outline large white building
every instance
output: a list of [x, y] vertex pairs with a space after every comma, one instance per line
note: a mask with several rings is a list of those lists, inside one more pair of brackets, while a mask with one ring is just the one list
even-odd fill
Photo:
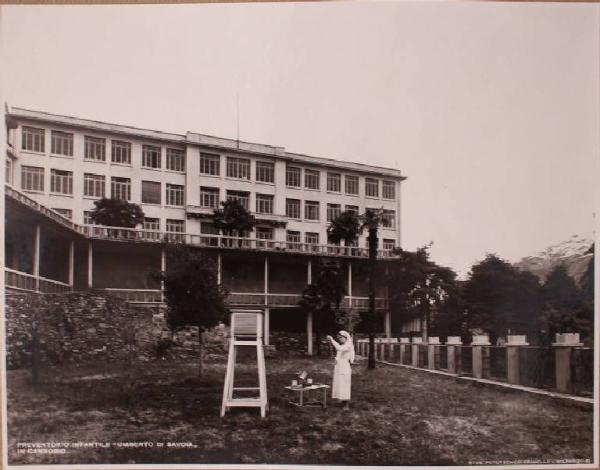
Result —
[[[12, 107], [8, 112], [15, 125], [9, 130], [9, 144], [14, 149], [7, 160], [6, 174], [7, 182], [42, 204], [65, 215], [78, 224], [88, 224], [94, 201], [102, 197], [121, 198], [141, 205], [146, 216], [145, 229], [193, 234], [215, 234], [209, 217], [222, 200], [237, 198], [257, 217], [256, 238], [280, 241], [323, 245], [328, 243], [326, 232], [328, 222], [343, 210], [352, 210], [362, 214], [367, 208], [383, 208], [385, 215], [380, 237], [380, 249], [390, 249], [401, 244], [400, 201], [401, 173], [397, 170], [292, 153], [281, 147], [249, 143], [195, 133], [173, 134], [52, 114]], [[366, 247], [366, 241], [363, 236], [359, 246]]]

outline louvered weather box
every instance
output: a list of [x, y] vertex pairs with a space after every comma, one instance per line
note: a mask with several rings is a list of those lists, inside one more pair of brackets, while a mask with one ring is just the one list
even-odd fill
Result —
[[[261, 417], [265, 417], [268, 404], [267, 398], [266, 375], [263, 342], [263, 313], [259, 310], [232, 310], [230, 325], [230, 339], [228, 359], [224, 385], [221, 413], [222, 418], [231, 407], [260, 407]], [[238, 346], [255, 346], [257, 355], [258, 387], [234, 387], [235, 365]], [[240, 398], [234, 397], [234, 391], [258, 391], [258, 397], [248, 397]]]

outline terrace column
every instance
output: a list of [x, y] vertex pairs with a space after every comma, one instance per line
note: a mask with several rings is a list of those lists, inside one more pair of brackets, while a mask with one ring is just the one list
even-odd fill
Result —
[[68, 266], [68, 284], [70, 285], [71, 289], [73, 289], [74, 281], [74, 256], [75, 244], [74, 240], [71, 240], [69, 245]]
[[428, 337], [428, 369], [435, 370], [436, 357], [437, 347], [440, 343], [439, 337]]
[[[163, 275], [166, 271], [166, 252], [165, 248], [161, 248], [161, 266], [160, 268]], [[161, 299], [164, 303], [164, 280], [161, 280], [161, 286], [160, 284], [161, 294]]]
[[35, 281], [36, 291], [40, 291], [40, 282], [39, 278], [40, 272], [40, 264], [41, 242], [41, 228], [39, 223], [35, 226], [34, 243], [34, 249], [33, 270], [33, 274], [35, 277]]
[[270, 310], [268, 306], [268, 281], [269, 271], [268, 256], [265, 256], [264, 263], [264, 303], [265, 307], [264, 312], [264, 344], [268, 346], [270, 343]]
[[489, 370], [489, 346], [491, 345], [488, 335], [473, 335], [472, 350], [472, 372], [474, 378], [487, 378]]
[[217, 258], [217, 281], [218, 285], [221, 285], [222, 283], [222, 258], [221, 253], [218, 253]]
[[555, 347], [556, 386], [558, 391], [562, 393], [573, 393], [573, 388], [571, 370], [572, 370], [571, 363], [572, 352], [574, 347], [582, 346], [579, 337], [579, 333], [563, 333], [565, 334], [556, 333], [556, 342], [551, 344]]
[[88, 243], [88, 288], [92, 290], [93, 284], [93, 253], [92, 242], [91, 239]]
[[519, 351], [519, 347], [528, 345], [525, 335], [508, 335], [507, 338], [506, 350], [507, 380], [509, 384], [520, 384], [520, 370]]
[[349, 300], [348, 305], [349, 303], [349, 308], [352, 308], [352, 265], [351, 261], [348, 261], [348, 296]]
[[[313, 355], [313, 319], [312, 312], [307, 312], [307, 350], [309, 355]], [[307, 283], [309, 286], [312, 282], [312, 264], [310, 258], [307, 263]]]
[[460, 356], [458, 353], [462, 344], [461, 338], [458, 336], [449, 336], [446, 341], [447, 351], [447, 368], [449, 373], [455, 374], [459, 374], [461, 369], [460, 360]]
[[387, 338], [391, 338], [391, 314], [389, 310], [386, 310], [384, 315], [384, 324], [385, 334]]

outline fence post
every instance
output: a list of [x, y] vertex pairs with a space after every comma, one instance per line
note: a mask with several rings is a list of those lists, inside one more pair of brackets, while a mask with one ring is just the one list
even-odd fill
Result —
[[435, 370], [436, 357], [436, 353], [437, 347], [440, 343], [439, 337], [428, 337], [428, 369]]
[[461, 338], [458, 336], [448, 336], [446, 343], [447, 347], [447, 364], [448, 372], [454, 374], [458, 374], [460, 371], [460, 361], [458, 353], [462, 344]]
[[491, 345], [488, 335], [474, 335], [472, 343], [472, 372], [474, 378], [486, 378], [489, 374], [489, 346]]
[[404, 349], [408, 346], [409, 347], [411, 346], [407, 343], [410, 343], [410, 339], [405, 337], [401, 337], [400, 340], [400, 364], [403, 364], [407, 361], [405, 360], [406, 354], [406, 349]]
[[525, 335], [507, 335], [506, 354], [507, 376], [507, 383], [518, 385], [520, 382], [520, 356], [519, 349], [520, 347], [529, 345]]
[[415, 367], [419, 367], [419, 347], [422, 343], [422, 338], [420, 337], [413, 337], [412, 340], [412, 365]]
[[556, 333], [556, 342], [552, 344], [555, 348], [556, 385], [558, 391], [562, 393], [573, 393], [573, 387], [571, 371], [571, 361], [572, 351], [574, 347], [581, 346], [584, 344], [580, 342], [579, 333]]

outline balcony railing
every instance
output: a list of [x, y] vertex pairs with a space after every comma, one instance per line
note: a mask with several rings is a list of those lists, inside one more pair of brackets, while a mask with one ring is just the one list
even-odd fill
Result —
[[[133, 228], [125, 228], [88, 225], [78, 225], [62, 215], [46, 207], [9, 185], [5, 184], [6, 194], [26, 206], [48, 217], [61, 225], [89, 238], [117, 241], [136, 242], [167, 242], [186, 243], [194, 246], [205, 247], [238, 249], [309, 254], [328, 256], [368, 258], [368, 249], [359, 247], [301, 243], [219, 235], [166, 232]], [[396, 256], [392, 250], [378, 250], [378, 258], [392, 258]], [[282, 216], [261, 214], [260, 217], [279, 221], [283, 220]]]
[[62, 293], [71, 291], [72, 287], [68, 284], [58, 281], [49, 279], [39, 276], [37, 277], [33, 275], [19, 271], [5, 268], [5, 287], [17, 290], [30, 292], [53, 293]]

